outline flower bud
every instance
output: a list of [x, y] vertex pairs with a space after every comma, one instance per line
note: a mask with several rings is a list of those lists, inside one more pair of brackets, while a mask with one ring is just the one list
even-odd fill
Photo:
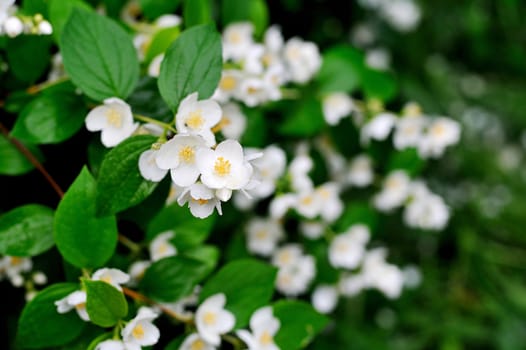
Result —
[[21, 34], [24, 30], [24, 26], [21, 20], [17, 17], [12, 16], [14, 17], [9, 17], [4, 23], [4, 30], [7, 35], [12, 38], [17, 36]]
[[44, 20], [38, 24], [38, 33], [41, 35], [51, 35], [53, 31], [53, 29], [51, 25], [48, 21]]

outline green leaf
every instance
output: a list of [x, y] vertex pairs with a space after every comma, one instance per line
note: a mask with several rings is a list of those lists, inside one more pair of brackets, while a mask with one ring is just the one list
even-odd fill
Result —
[[220, 254], [218, 248], [214, 246], [208, 245], [201, 245], [183, 251], [182, 255], [202, 262], [209, 268], [209, 272], [213, 271], [216, 266], [219, 259]]
[[364, 92], [367, 98], [376, 98], [386, 102], [390, 101], [396, 95], [398, 87], [397, 88], [397, 83], [392, 73], [389, 72], [379, 71], [372, 69], [365, 69], [362, 73], [362, 79]]
[[378, 211], [373, 208], [369, 202], [363, 201], [354, 200], [350, 203], [346, 203], [345, 210], [341, 216], [334, 225], [337, 232], [342, 232], [346, 231], [349, 227], [355, 224], [364, 224], [368, 226], [373, 232], [378, 224], [379, 217], [378, 216]]
[[265, 0], [223, 0], [221, 10], [223, 26], [225, 26], [231, 23], [245, 21], [249, 21], [253, 23], [255, 28], [255, 35], [261, 35], [268, 25], [268, 9]]
[[0, 254], [15, 256], [35, 256], [49, 249], [54, 245], [53, 236], [53, 210], [45, 206], [34, 204], [29, 204], [14, 209], [0, 216]]
[[177, 38], [180, 34], [180, 30], [178, 26], [176, 27], [171, 27], [162, 29], [155, 33], [149, 46], [146, 55], [145, 60], [146, 64], [150, 64], [151, 60], [160, 54], [164, 53], [168, 48]]
[[352, 92], [362, 84], [362, 80], [361, 73], [364, 69], [364, 60], [363, 53], [347, 45], [340, 45], [331, 48], [324, 53], [322, 65], [316, 79], [318, 82], [321, 93], [336, 92]]
[[55, 347], [66, 343], [74, 339], [81, 334], [86, 324], [73, 310], [65, 314], [59, 314], [54, 302], [63, 298], [78, 289], [78, 284], [70, 283], [62, 283], [52, 285], [41, 291], [29, 303], [25, 305], [18, 322], [17, 341], [18, 345], [23, 348], [34, 348]]
[[322, 315], [315, 311], [311, 305], [301, 301], [278, 301], [273, 307], [273, 315], [280, 320], [280, 328], [274, 339], [277, 345], [282, 349], [294, 350], [306, 347], [316, 334], [320, 332], [326, 326], [329, 321], [327, 317]]
[[104, 158], [99, 171], [96, 200], [97, 210], [97, 215], [101, 216], [113, 214], [138, 204], [151, 194], [157, 185], [157, 183], [145, 180], [139, 172], [138, 163], [139, 158], [142, 153], [150, 148], [152, 144], [156, 141], [155, 137], [148, 135], [139, 135], [127, 139], [111, 150]]
[[132, 92], [139, 78], [139, 64], [136, 52], [130, 36], [118, 25], [110, 19], [91, 12], [74, 8], [72, 13], [64, 27], [61, 39], [61, 48], [65, 69], [75, 85], [79, 87], [86, 95], [98, 101], [111, 97], [118, 97], [124, 99]]
[[88, 314], [90, 318], [91, 322], [102, 327], [112, 327], [122, 318], [126, 316], [128, 312], [128, 305], [123, 293], [108, 283], [100, 281], [83, 280], [83, 284], [86, 290], [87, 295], [86, 308]]
[[236, 319], [236, 329], [246, 326], [253, 312], [259, 308], [269, 303], [274, 291], [274, 282], [277, 274], [277, 270], [268, 264], [251, 259], [244, 259], [231, 262], [227, 264], [205, 283], [200, 295], [200, 302], [204, 301], [208, 297], [218, 293], [224, 293], [227, 301], [225, 307], [235, 315]]
[[[34, 82], [44, 74], [49, 64], [51, 55], [50, 50], [52, 41], [49, 37], [32, 35], [30, 36], [22, 35], [15, 38], [8, 40], [7, 49], [7, 61], [10, 69], [17, 79], [30, 83]], [[38, 59], [35, 59], [35, 52], [38, 52]]]
[[183, 10], [183, 22], [187, 28], [202, 24], [207, 24], [213, 22], [211, 10], [212, 8], [212, 2], [209, 0], [185, 0]]
[[179, 249], [196, 246], [206, 240], [212, 230], [216, 216], [210, 216], [204, 219], [195, 218], [186, 207], [180, 207], [177, 203], [173, 203], [160, 211], [152, 220], [148, 226], [146, 238], [149, 240], [153, 240], [157, 234], [171, 230], [175, 232], [175, 237], [171, 240], [175, 245]]
[[143, 13], [150, 21], [164, 14], [173, 13], [177, 9], [180, 4], [181, 0], [172, 0], [168, 1], [164, 0], [140, 0], [140, 5], [143, 11]]
[[173, 122], [174, 115], [162, 98], [157, 87], [157, 79], [150, 77], [142, 77], [139, 81], [137, 86], [133, 93], [129, 97], [127, 101], [131, 107], [133, 112], [142, 115], [146, 115], [152, 118], [169, 123]]
[[[20, 175], [28, 172], [34, 168], [34, 167], [20, 151], [2, 134], [0, 134], [0, 174], [5, 175]], [[30, 152], [35, 155], [37, 159], [42, 160], [42, 155], [38, 148], [32, 145], [25, 145]]]
[[95, 206], [96, 184], [94, 179], [85, 166], [76, 179], [65, 194], [59, 205], [55, 214], [54, 229], [54, 236], [57, 247], [64, 259], [73, 265], [80, 268], [90, 268], [102, 266], [110, 259], [115, 250], [117, 242], [117, 231], [116, 220], [114, 216], [110, 216], [99, 218], [95, 215], [96, 208]]
[[25, 14], [30, 15], [41, 14], [45, 19], [47, 16], [47, 7], [46, 0], [23, 0], [21, 11]]
[[288, 136], [301, 137], [308, 137], [313, 136], [323, 129], [326, 125], [321, 108], [321, 104], [316, 99], [311, 98], [305, 100], [294, 110], [290, 114], [284, 122], [279, 128], [281, 134]]
[[158, 260], [151, 265], [146, 271], [140, 283], [140, 289], [149, 297], [158, 300], [168, 302], [174, 302], [183, 297], [190, 295], [194, 288], [211, 270], [208, 263], [203, 261], [181, 256], [173, 256]]
[[87, 112], [81, 99], [75, 93], [52, 93], [43, 95], [34, 100], [24, 108], [18, 118], [12, 131], [12, 135], [17, 138], [28, 142], [45, 144], [48, 143], [59, 143], [69, 138], [79, 130], [83, 125]]
[[254, 108], [244, 108], [243, 111], [247, 118], [247, 124], [246, 129], [242, 136], [242, 140], [241, 144], [245, 147], [260, 147], [262, 148], [269, 144], [265, 141], [268, 134], [267, 130], [268, 128], [266, 119], [262, 110]]
[[205, 99], [210, 97], [216, 89], [220, 79], [222, 68], [221, 37], [212, 25], [202, 25], [184, 31], [166, 52], [166, 56], [162, 62], [158, 84], [161, 95], [167, 104], [175, 111], [182, 99], [194, 92], [198, 92], [199, 99]]
[[53, 29], [53, 36], [58, 43], [65, 25], [73, 11], [73, 9], [77, 7], [86, 10], [91, 10], [91, 7], [82, 0], [51, 0], [49, 4], [49, 19], [52, 25]]

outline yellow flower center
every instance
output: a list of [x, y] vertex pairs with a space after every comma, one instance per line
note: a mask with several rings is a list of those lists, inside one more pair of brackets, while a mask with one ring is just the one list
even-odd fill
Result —
[[103, 275], [100, 279], [100, 280], [109, 284], [113, 283], [112, 282], [112, 280], [111, 276], [107, 275]]
[[185, 122], [186, 126], [187, 126], [193, 129], [197, 129], [201, 127], [204, 123], [204, 120], [202, 116], [202, 112], [201, 110], [197, 110], [189, 113], [188, 117], [187, 117]]
[[259, 341], [261, 345], [267, 346], [273, 343], [273, 338], [268, 331], [264, 331], [261, 335], [259, 339]]
[[300, 202], [302, 203], [300, 204], [306, 205], [310, 205], [313, 201], [313, 197], [311, 196], [306, 196], [302, 198]]
[[237, 32], [231, 32], [228, 38], [231, 43], [238, 44], [242, 41], [242, 39], [241, 35]]
[[400, 186], [400, 182], [399, 180], [395, 178], [391, 178], [390, 180], [389, 178], [386, 184], [386, 187], [389, 189], [394, 189]]
[[237, 84], [237, 80], [234, 77], [230, 76], [224, 76], [221, 80], [219, 85], [221, 90], [228, 91], [234, 90]]
[[160, 244], [158, 248], [158, 252], [159, 254], [163, 254], [167, 252], [168, 250], [168, 245], [164, 242]]
[[191, 344], [190, 350], [201, 350], [205, 349], [205, 343], [200, 339], [199, 339], [195, 341]]
[[263, 230], [259, 230], [261, 231], [257, 231], [255, 235], [257, 239], [263, 240], [264, 239], [268, 236], [268, 235], [267, 231]]
[[195, 157], [195, 153], [193, 148], [189, 146], [184, 146], [179, 152], [179, 158], [183, 161], [187, 163], [194, 163]]
[[231, 169], [231, 165], [230, 161], [225, 159], [222, 157], [218, 157], [214, 165], [214, 169], [215, 173], [219, 176], [225, 176], [229, 174], [230, 174]]
[[278, 259], [281, 264], [287, 264], [291, 261], [292, 257], [292, 254], [288, 251], [286, 251], [281, 253]]
[[133, 328], [132, 333], [133, 337], [137, 339], [142, 339], [144, 336], [144, 330], [141, 324], [138, 324]]
[[120, 128], [122, 125], [122, 117], [119, 112], [112, 108], [110, 108], [106, 113], [106, 119], [109, 125], [116, 128]]
[[217, 320], [217, 316], [216, 313], [212, 312], [206, 312], [204, 316], [203, 320], [206, 325], [213, 325], [215, 324]]
[[11, 257], [10, 260], [11, 265], [14, 266], [18, 265], [22, 263], [22, 258], [16, 257]]
[[444, 135], [446, 131], [446, 129], [443, 124], [436, 124], [432, 126], [430, 131], [432, 135], [437, 136], [437, 137], [440, 136]]
[[249, 95], [253, 95], [257, 93], [259, 89], [258, 89], [254, 87], [248, 87], [247, 92]]
[[76, 305], [75, 304], [75, 308], [78, 310], [84, 310], [86, 307], [86, 303], [80, 303]]

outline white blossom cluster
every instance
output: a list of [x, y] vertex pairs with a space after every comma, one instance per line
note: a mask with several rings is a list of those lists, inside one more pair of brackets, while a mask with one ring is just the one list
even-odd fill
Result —
[[4, 256], [0, 258], [0, 281], [7, 278], [14, 287], [20, 287], [25, 286], [26, 290], [26, 300], [28, 301], [32, 299], [36, 293], [33, 285], [42, 285], [47, 283], [47, 277], [42, 271], [32, 271], [34, 265], [30, 257]]
[[18, 15], [17, 12], [18, 8], [15, 4], [15, 0], [0, 0], [0, 35], [6, 35], [12, 38], [24, 34], [52, 35], [53, 30], [51, 25], [47, 20], [43, 19], [42, 15], [38, 14], [32, 17]]
[[359, 0], [358, 3], [363, 7], [376, 11], [380, 17], [388, 23], [394, 29], [401, 32], [408, 32], [414, 30], [419, 23], [422, 15], [421, 10], [417, 3], [413, 0]]
[[290, 82], [294, 83], [303, 84], [310, 80], [317, 72], [321, 65], [321, 56], [317, 47], [314, 43], [304, 41], [296, 37], [285, 42], [280, 29], [276, 26], [269, 27], [265, 33], [263, 43], [255, 42], [253, 38], [254, 26], [248, 22], [241, 22], [228, 25], [224, 30], [222, 36], [223, 56], [225, 68], [222, 73], [222, 78], [213, 98], [224, 104], [233, 99], [240, 101], [251, 107], [260, 105], [266, 102], [282, 99], [281, 87]]

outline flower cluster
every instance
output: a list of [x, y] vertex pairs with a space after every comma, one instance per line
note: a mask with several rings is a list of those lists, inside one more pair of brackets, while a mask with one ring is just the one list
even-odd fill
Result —
[[33, 263], [30, 257], [3, 256], [0, 260], [0, 280], [7, 278], [14, 287], [20, 287], [25, 286], [26, 290], [26, 300], [32, 299], [36, 293], [33, 285], [43, 285], [47, 283], [47, 277], [42, 271], [33, 271]]
[[281, 87], [290, 82], [302, 84], [310, 80], [319, 69], [321, 65], [321, 57], [317, 47], [314, 43], [306, 42], [299, 38], [293, 38], [285, 42], [281, 32], [278, 27], [272, 26], [265, 31], [263, 43], [254, 42], [253, 36], [254, 32], [254, 25], [248, 22], [241, 22], [228, 25], [223, 32], [223, 57], [226, 67], [223, 71], [221, 80], [213, 98], [224, 104], [233, 99], [238, 100], [251, 107], [260, 105], [266, 102], [282, 99]]
[[15, 0], [4, 0], [0, 2], [0, 35], [4, 34], [11, 38], [16, 37], [22, 34], [27, 34], [50, 35], [53, 31], [51, 24], [39, 14], [30, 17], [21, 15], [16, 13], [18, 9], [15, 4]]

